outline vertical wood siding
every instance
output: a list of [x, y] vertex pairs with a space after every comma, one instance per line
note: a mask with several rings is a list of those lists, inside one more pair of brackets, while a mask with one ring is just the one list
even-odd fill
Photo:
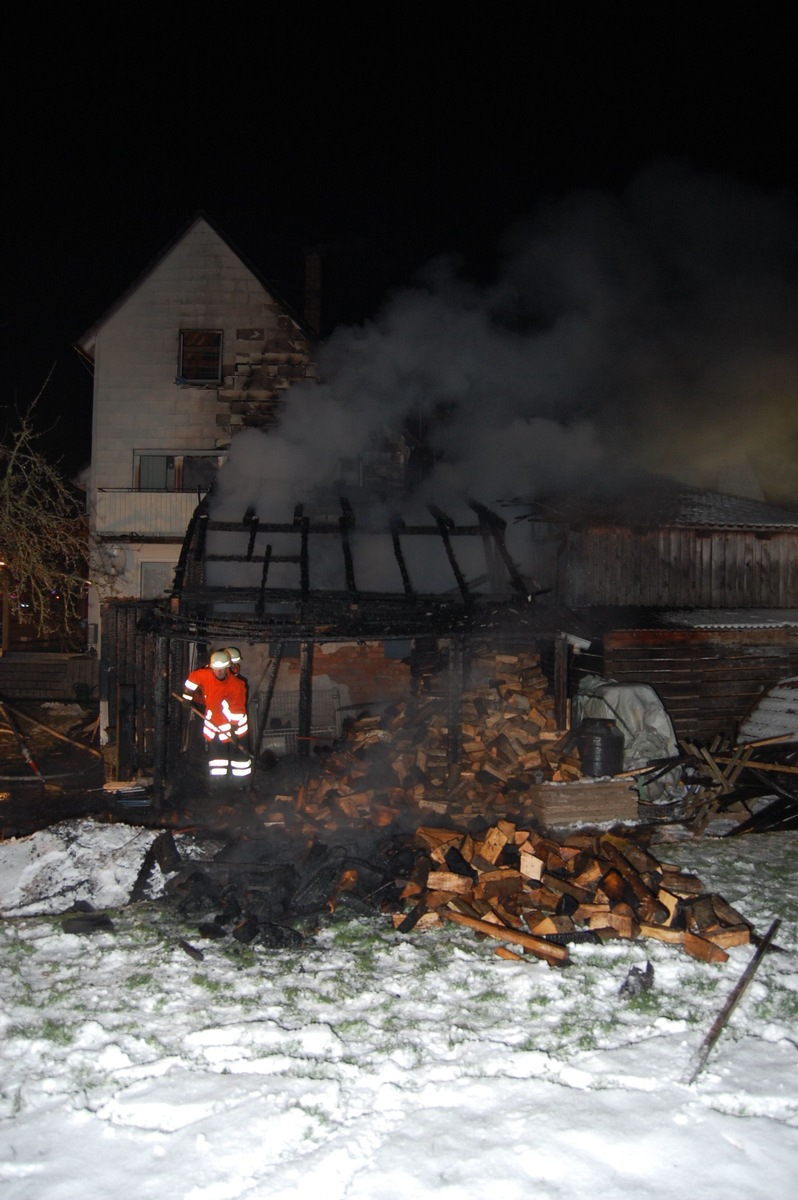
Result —
[[594, 527], [586, 530], [569, 530], [559, 572], [560, 601], [571, 606], [698, 607], [798, 607], [798, 534], [790, 530], [765, 534], [742, 530], [707, 531], [676, 528], [637, 530], [619, 527]]

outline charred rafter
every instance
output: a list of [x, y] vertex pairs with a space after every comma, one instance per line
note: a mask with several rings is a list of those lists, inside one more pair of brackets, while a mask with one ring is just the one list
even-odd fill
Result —
[[[212, 521], [205, 501], [197, 509], [189, 525], [176, 572], [168, 619], [160, 608], [155, 618], [162, 631], [172, 637], [195, 636], [199, 627], [212, 630], [226, 608], [225, 624], [229, 629], [231, 604], [239, 610], [237, 628], [251, 640], [272, 638], [316, 642], [339, 639], [378, 639], [447, 634], [489, 628], [511, 606], [530, 606], [537, 591], [522, 578], [506, 547], [504, 520], [478, 501], [468, 502], [478, 521], [462, 525], [437, 507], [430, 506], [431, 523], [408, 524], [397, 514], [385, 525], [375, 523], [370, 513], [356, 515], [347, 498], [339, 499], [339, 514], [322, 519], [297, 504], [291, 521], [262, 521], [251, 508], [240, 522]], [[445, 557], [456, 585], [448, 592], [419, 591], [411, 578], [406, 548], [415, 539], [428, 539]], [[357, 558], [362, 544], [387, 538], [400, 576], [396, 588], [380, 591], [358, 589]], [[343, 567], [339, 587], [313, 588], [313, 552], [322, 538], [337, 541]], [[223, 564], [260, 566], [260, 577], [250, 585], [213, 586], [206, 579], [206, 566]], [[480, 541], [486, 572], [468, 578], [455, 550], [458, 539]], [[333, 561], [324, 553], [322, 562]]]

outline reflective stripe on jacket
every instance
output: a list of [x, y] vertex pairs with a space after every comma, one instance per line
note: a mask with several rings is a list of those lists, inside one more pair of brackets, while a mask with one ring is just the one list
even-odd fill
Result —
[[192, 671], [184, 683], [183, 698], [197, 703], [201, 698], [204, 709], [203, 736], [210, 741], [217, 737], [223, 742], [244, 737], [248, 731], [245, 684], [240, 678], [229, 673], [226, 679], [218, 679], [209, 666]]

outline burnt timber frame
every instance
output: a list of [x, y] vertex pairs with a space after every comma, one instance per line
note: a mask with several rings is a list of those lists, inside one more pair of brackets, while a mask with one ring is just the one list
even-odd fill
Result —
[[[172, 748], [167, 721], [169, 692], [182, 688], [188, 643], [209, 645], [238, 640], [275, 645], [279, 654], [287, 643], [300, 644], [300, 734], [310, 731], [313, 647], [324, 642], [440, 638], [449, 639], [451, 662], [449, 699], [452, 730], [459, 727], [459, 702], [467, 667], [468, 640], [491, 638], [512, 619], [526, 643], [543, 632], [534, 616], [535, 598], [544, 592], [522, 577], [505, 544], [506, 521], [478, 501], [468, 501], [476, 521], [460, 524], [438, 508], [430, 507], [430, 524], [408, 524], [398, 514], [382, 525], [357, 518], [349, 500], [341, 498], [338, 518], [313, 519], [298, 505], [290, 522], [265, 522], [249, 509], [240, 522], [212, 521], [207, 498], [198, 505], [187, 527], [169, 599], [152, 607], [147, 621], [148, 633], [156, 635], [158, 672], [155, 679], [154, 782], [156, 793], [162, 795]], [[389, 542], [397, 568], [402, 590], [366, 591], [358, 589], [353, 531]], [[429, 538], [445, 553], [455, 585], [447, 592], [420, 591], [413, 585], [404, 550], [408, 539]], [[333, 539], [340, 548], [344, 588], [315, 591], [311, 586], [310, 536]], [[259, 584], [250, 587], [209, 585], [206, 579], [207, 564], [258, 564]], [[486, 571], [470, 584], [457, 558], [453, 540], [460, 538], [480, 539]], [[278, 563], [296, 570], [295, 586], [270, 586], [269, 577]], [[238, 553], [217, 553], [220, 535], [246, 535], [245, 549]], [[293, 538], [291, 553], [276, 554], [269, 535]], [[457, 735], [451, 734], [449, 752], [453, 761], [458, 755]], [[522, 611], [528, 612], [529, 621], [519, 620]]]
[[[461, 525], [435, 507], [429, 509], [435, 523], [407, 525], [399, 515], [391, 518], [387, 527], [357, 522], [349, 501], [341, 498], [341, 515], [337, 521], [313, 521], [298, 505], [292, 522], [266, 523], [247, 513], [241, 523], [211, 521], [205, 500], [198, 505], [188, 527], [179, 558], [167, 614], [162, 613], [158, 622], [169, 636], [197, 640], [197, 626], [207, 628], [211, 641], [216, 635], [215, 604], [251, 605], [252, 611], [240, 623], [240, 632], [254, 640], [301, 641], [366, 640], [423, 635], [449, 636], [456, 628], [470, 629], [497, 607], [513, 603], [529, 604], [543, 591], [524, 580], [505, 546], [505, 520], [474, 500], [468, 503], [478, 518], [475, 524]], [[402, 592], [358, 590], [350, 533], [357, 528], [358, 533], [389, 538], [402, 583]], [[401, 541], [418, 537], [434, 539], [444, 548], [456, 585], [450, 593], [431, 593], [418, 590], [412, 584]], [[310, 588], [309, 536], [333, 537], [340, 543], [346, 589], [321, 591]], [[454, 537], [479, 537], [483, 543], [487, 572], [476, 584], [489, 580], [489, 592], [480, 592], [465, 579], [451, 542]], [[209, 586], [204, 575], [206, 563], [261, 564], [259, 587]], [[244, 554], [207, 553], [208, 536], [212, 534], [249, 532]], [[297, 587], [269, 587], [269, 571], [279, 563], [296, 567], [299, 578]], [[257, 554], [257, 540], [271, 534], [294, 536], [297, 541], [296, 553], [276, 555], [270, 542]], [[227, 637], [236, 622], [224, 621]]]

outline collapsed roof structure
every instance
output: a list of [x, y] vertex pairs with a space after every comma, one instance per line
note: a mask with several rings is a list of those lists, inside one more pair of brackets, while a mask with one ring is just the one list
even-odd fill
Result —
[[[168, 722], [169, 697], [180, 689], [192, 653], [231, 642], [268, 647], [274, 676], [284, 651], [299, 657], [299, 747], [307, 754], [312, 717], [313, 650], [321, 643], [408, 641], [412, 644], [444, 641], [447, 649], [453, 758], [459, 753], [457, 708], [467, 674], [470, 647], [478, 644], [529, 646], [544, 636], [557, 642], [578, 633], [574, 619], [552, 606], [535, 582], [523, 575], [506, 546], [504, 519], [476, 499], [469, 502], [470, 521], [460, 521], [431, 505], [426, 520], [407, 520], [397, 514], [383, 518], [375, 507], [359, 513], [344, 496], [333, 507], [297, 507], [290, 522], [267, 521], [249, 509], [239, 521], [215, 520], [208, 496], [198, 504], [186, 532], [171, 592], [163, 601], [136, 607], [136, 636], [147, 643], [132, 654], [139, 662], [149, 655], [133, 705], [137, 730], [126, 736], [131, 745], [152, 730], [147, 756], [153, 760], [155, 791], [163, 787], [174, 765], [179, 738]], [[130, 630], [114, 635], [110, 626], [105, 652], [117, 679], [122, 678]], [[565, 654], [555, 650], [561, 686], [555, 689], [565, 714]]]

